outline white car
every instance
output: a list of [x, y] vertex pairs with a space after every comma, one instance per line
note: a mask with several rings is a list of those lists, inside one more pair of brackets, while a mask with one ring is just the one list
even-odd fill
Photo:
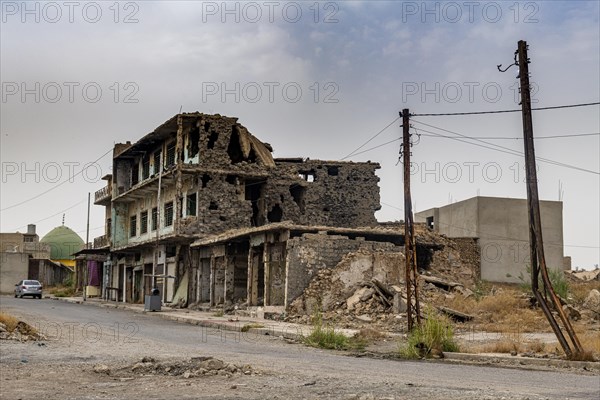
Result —
[[29, 296], [36, 297], [40, 299], [42, 298], [42, 285], [39, 281], [35, 280], [23, 280], [15, 285], [15, 292], [14, 296], [22, 298], [25, 296]]

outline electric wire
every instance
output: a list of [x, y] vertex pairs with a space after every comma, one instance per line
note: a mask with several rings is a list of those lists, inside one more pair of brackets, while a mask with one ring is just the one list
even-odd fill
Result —
[[352, 156], [357, 154], [356, 152], [361, 149], [370, 142], [386, 130], [392, 125], [396, 122], [400, 120], [400, 117], [397, 117], [387, 125], [369, 139], [353, 151], [346, 156], [340, 159], [340, 161], [342, 161]]
[[[492, 143], [489, 143], [480, 139], [472, 139], [483, 144], [475, 143], [465, 139], [471, 139], [471, 137], [462, 134], [422, 122], [415, 120], [411, 120], [413, 122], [459, 136], [460, 137], [450, 137], [450, 139], [486, 148], [505, 153], [524, 157], [524, 153], [513, 149]], [[590, 173], [600, 176], [600, 172], [595, 171], [568, 164], [545, 158], [536, 156], [536, 159], [543, 162], [572, 169]], [[434, 132], [428, 131], [422, 128], [419, 130], [438, 136], [443, 136]]]
[[[581, 134], [575, 134], [567, 135], [569, 134], [560, 135], [538, 136], [534, 137], [533, 140], [542, 139], [549, 139], [564, 138], [583, 137], [596, 136], [600, 136], [600, 133], [583, 133]], [[523, 137], [487, 137], [483, 136], [479, 137], [473, 136], [465, 136], [470, 139], [474, 139], [497, 140], [523, 140]], [[452, 138], [454, 136], [442, 136], [444, 135], [438, 137], [448, 138]], [[427, 134], [422, 134], [422, 136], [432, 136]]]
[[[30, 223], [32, 224], [36, 224], [44, 221], [61, 214], [85, 202], [87, 200], [82, 200], [78, 202], [67, 208], [49, 216], [39, 220]], [[18, 227], [11, 230], [9, 231], [15, 231], [15, 233], [18, 229], [27, 227], [27, 225], [23, 225], [23, 226]]]
[[[522, 109], [511, 109], [507, 110], [480, 111], [468, 112], [442, 113], [412, 113], [409, 115], [420, 117], [443, 116], [458, 116], [473, 115], [496, 114], [505, 113], [522, 112]], [[582, 107], [596, 105], [600, 105], [600, 102], [593, 102], [589, 103], [585, 103], [566, 105], [533, 108], [530, 110], [535, 111], [549, 110]]]
[[[75, 177], [81, 174], [87, 169], [82, 167], [82, 170], [75, 174], [69, 177], [65, 180], [61, 182], [41, 193], [30, 198], [20, 202], [4, 208], [0, 209], [0, 212], [8, 210], [19, 206], [25, 204], [42, 196], [56, 189], [66, 183], [70, 181]], [[108, 154], [114, 150], [111, 148], [105, 153], [94, 161], [93, 160], [92, 164], [97, 162]]]

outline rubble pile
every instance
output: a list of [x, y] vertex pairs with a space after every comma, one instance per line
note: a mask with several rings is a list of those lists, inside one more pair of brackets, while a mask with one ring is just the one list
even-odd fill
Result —
[[594, 269], [596, 270], [589, 271], [585, 270], [567, 271], [565, 275], [573, 282], [600, 281], [600, 269]]
[[[320, 270], [300, 297], [295, 299], [290, 306], [287, 320], [291, 322], [310, 323], [312, 314], [321, 312], [323, 321], [330, 322], [340, 327], [357, 329], [368, 327], [400, 332], [405, 329], [406, 298], [404, 277], [405, 261], [403, 252], [370, 252], [358, 250], [345, 256], [335, 268]], [[420, 289], [421, 306], [431, 303], [441, 295], [457, 292], [467, 296], [473, 294], [469, 288], [474, 286], [479, 273], [479, 249], [474, 239], [450, 239], [425, 229], [416, 231], [417, 245], [429, 252], [420, 264], [422, 277]]]
[[10, 329], [5, 324], [0, 322], [0, 340], [15, 340], [23, 342], [28, 341], [33, 341], [46, 340], [46, 337], [38, 332], [37, 330], [30, 325], [22, 321], [18, 321], [14, 328], [15, 329]]
[[210, 357], [194, 357], [185, 361], [178, 361], [160, 362], [151, 357], [144, 357], [140, 361], [128, 366], [112, 369], [106, 365], [102, 364], [95, 365], [92, 371], [116, 377], [146, 376], [153, 375], [175, 376], [187, 378], [185, 379], [203, 376], [219, 376], [230, 377], [244, 375], [260, 375], [249, 365], [238, 366], [234, 364], [228, 363], [216, 358]]
[[393, 303], [395, 294], [390, 283], [396, 288], [398, 295], [402, 284], [401, 267], [404, 262], [404, 255], [399, 252], [371, 252], [359, 250], [345, 256], [335, 268], [322, 270], [313, 279], [302, 295], [292, 302], [287, 320], [302, 323], [310, 323], [311, 315], [321, 311], [323, 320], [333, 322], [337, 325], [348, 328], [383, 325], [387, 327], [399, 322], [396, 315], [388, 312]]

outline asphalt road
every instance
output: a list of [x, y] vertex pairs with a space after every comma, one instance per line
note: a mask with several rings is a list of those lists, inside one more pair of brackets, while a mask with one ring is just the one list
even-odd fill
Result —
[[[0, 366], [13, 365], [26, 359], [30, 365], [52, 363], [105, 363], [135, 359], [144, 356], [172, 358], [210, 355], [233, 363], [248, 364], [268, 372], [268, 376], [277, 377], [277, 381], [269, 382], [272, 387], [290, 385], [294, 387], [323, 385], [321, 393], [353, 393], [370, 392], [381, 398], [389, 393], [405, 393], [408, 388], [424, 398], [553, 399], [600, 399], [600, 377], [561, 371], [539, 371], [453, 364], [445, 362], [422, 361], [418, 362], [350, 357], [341, 353], [324, 351], [286, 342], [280, 338], [220, 331], [170, 321], [151, 315], [116, 309], [101, 308], [93, 305], [75, 304], [52, 300], [15, 299], [11, 297], [0, 297], [0, 310], [14, 314], [36, 327], [48, 337], [46, 346], [25, 345], [21, 347], [7, 346], [6, 341], [0, 342]], [[414, 398], [409, 396], [384, 398]]]

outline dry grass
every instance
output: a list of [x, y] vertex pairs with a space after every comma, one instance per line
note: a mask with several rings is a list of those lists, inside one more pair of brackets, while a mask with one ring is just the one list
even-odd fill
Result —
[[501, 337], [497, 340], [491, 341], [487, 343], [481, 343], [464, 347], [466, 352], [473, 353], [502, 353], [506, 354], [513, 353], [529, 353], [542, 354], [553, 353], [558, 354], [562, 353], [557, 342], [550, 343], [546, 343], [538, 339], [533, 339], [529, 340], [523, 335], [512, 335], [509, 337]]
[[599, 357], [600, 357], [600, 332], [591, 332], [589, 331], [582, 334], [577, 334], [583, 349], [587, 351], [590, 351]]
[[369, 342], [373, 342], [379, 340], [387, 338], [386, 334], [378, 330], [371, 328], [364, 328], [359, 330], [354, 336], [355, 338]]
[[259, 323], [249, 323], [242, 326], [241, 331], [242, 332], [247, 332], [251, 329], [265, 328], [264, 327], [264, 325]]
[[72, 297], [75, 293], [75, 292], [74, 288], [70, 286], [59, 285], [51, 287], [48, 287], [45, 291], [57, 297]]
[[0, 313], [0, 322], [4, 324], [5, 325], [8, 332], [13, 332], [19, 322], [17, 318], [16, 318], [11, 315], [4, 313]]
[[600, 290], [600, 281], [594, 281], [592, 282], [571, 283], [569, 297], [573, 305], [577, 306], [581, 306], [584, 302], [589, 293], [593, 289]]
[[511, 331], [526, 332], [546, 332], [551, 330], [541, 310], [530, 308], [528, 298], [519, 290], [511, 287], [507, 287], [495, 291], [495, 293], [482, 297], [478, 300], [472, 296], [466, 298], [461, 295], [456, 295], [453, 299], [443, 301], [445, 306], [476, 316], [473, 322], [481, 330], [505, 332]]
[[495, 342], [474, 346], [471, 350], [476, 353], [508, 353], [515, 352], [520, 353], [522, 350], [522, 346], [520, 342], [512, 340], [506, 339], [495, 341]]

